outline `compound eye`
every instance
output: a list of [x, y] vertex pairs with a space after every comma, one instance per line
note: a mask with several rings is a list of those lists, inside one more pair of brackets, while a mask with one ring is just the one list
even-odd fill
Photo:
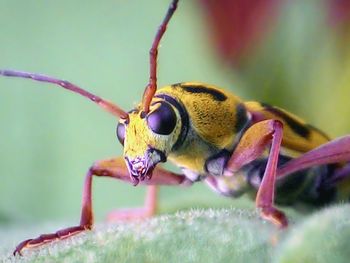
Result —
[[116, 133], [117, 133], [117, 137], [119, 141], [122, 145], [124, 145], [125, 133], [125, 124], [119, 122], [117, 126]]
[[176, 125], [177, 117], [172, 107], [167, 103], [163, 103], [161, 102], [159, 107], [148, 115], [147, 118], [147, 122], [149, 127], [154, 133], [162, 135], [169, 135], [174, 129]]

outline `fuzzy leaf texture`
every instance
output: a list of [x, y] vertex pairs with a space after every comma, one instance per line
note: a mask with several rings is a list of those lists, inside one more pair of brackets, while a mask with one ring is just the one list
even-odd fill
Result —
[[258, 215], [250, 210], [238, 209], [219, 209], [191, 210], [177, 213], [173, 215], [164, 215], [141, 222], [98, 225], [94, 231], [84, 233], [68, 239], [43, 246], [39, 248], [25, 251], [23, 257], [14, 257], [10, 255], [10, 247], [2, 248], [1, 262], [163, 262], [346, 262], [350, 255], [347, 245], [350, 237], [350, 205], [340, 205], [318, 211], [295, 222], [285, 231], [279, 231], [269, 223], [259, 219]]

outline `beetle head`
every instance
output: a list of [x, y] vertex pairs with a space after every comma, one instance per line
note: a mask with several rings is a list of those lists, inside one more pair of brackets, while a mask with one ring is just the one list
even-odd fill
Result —
[[178, 137], [181, 129], [181, 122], [178, 111], [170, 104], [163, 100], [155, 99], [150, 108], [150, 110], [147, 114], [142, 111], [142, 105], [129, 112], [129, 117], [125, 120], [121, 119], [118, 124], [117, 129], [117, 135], [118, 139], [124, 147], [124, 157], [131, 177], [135, 184], [145, 179], [150, 179], [152, 175], [152, 171], [159, 162], [165, 162], [167, 157]]

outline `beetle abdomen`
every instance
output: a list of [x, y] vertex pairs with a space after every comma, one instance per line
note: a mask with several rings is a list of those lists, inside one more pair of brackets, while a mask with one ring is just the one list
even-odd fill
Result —
[[244, 104], [248, 110], [248, 111], [252, 113], [254, 121], [258, 121], [266, 119], [273, 119], [281, 121], [283, 124], [283, 136], [282, 145], [288, 149], [300, 152], [306, 152], [315, 148], [329, 141], [330, 139], [326, 134], [314, 127], [295, 115], [280, 108], [263, 103], [258, 102], [254, 101], [244, 102]]

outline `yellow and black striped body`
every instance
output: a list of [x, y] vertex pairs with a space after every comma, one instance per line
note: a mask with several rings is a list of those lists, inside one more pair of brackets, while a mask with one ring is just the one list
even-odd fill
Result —
[[[229, 177], [222, 176], [227, 162], [244, 132], [252, 125], [257, 122], [270, 119], [278, 120], [283, 123], [282, 151], [279, 160], [280, 165], [294, 157], [317, 147], [329, 141], [328, 137], [322, 132], [290, 113], [279, 108], [257, 102], [244, 102], [230, 92], [211, 85], [195, 82], [186, 82], [164, 87], [158, 90], [152, 101], [151, 112], [157, 103], [164, 102], [170, 105], [176, 113], [178, 120], [173, 133], [167, 137], [157, 136], [150, 142], [133, 144], [135, 148], [134, 153], [143, 151], [136, 148], [151, 146], [165, 152], [168, 159], [183, 170], [184, 174], [192, 181], [204, 180], [208, 177], [215, 178], [215, 190], [221, 194], [228, 196], [237, 196], [248, 191], [255, 193], [259, 186], [266, 164], [266, 159], [265, 155], [242, 168], [235, 176]], [[292, 204], [297, 201], [315, 203], [324, 203], [335, 199], [337, 185], [327, 186], [327, 180], [332, 177], [337, 165], [325, 165], [298, 172], [277, 183], [277, 203]], [[139, 116], [142, 111], [140, 106], [135, 109], [133, 113], [139, 122], [136, 126], [145, 125]], [[145, 137], [144, 131], [138, 131], [136, 129], [130, 137], [134, 136], [134, 142], [140, 142], [140, 136]], [[153, 137], [147, 131], [147, 137]], [[125, 149], [125, 156], [130, 149]]]
[[217, 154], [223, 150], [232, 151], [238, 135], [249, 121], [249, 116], [240, 99], [227, 91], [220, 90], [213, 86], [206, 85], [190, 82], [192, 83], [182, 83], [162, 88], [156, 94], [156, 98], [160, 97], [175, 105], [182, 113], [183, 125], [187, 126], [184, 132], [180, 135], [182, 142], [180, 146], [175, 148], [169, 155], [169, 159], [177, 165], [200, 175], [206, 175], [205, 164], [209, 157]]
[[309, 124], [308, 124], [300, 118], [280, 108], [263, 103], [252, 101], [249, 102], [245, 102], [244, 104], [248, 111], [255, 116], [256, 121], [268, 119], [273, 119], [281, 121], [283, 124], [284, 129], [283, 134], [282, 146], [286, 148], [295, 152], [303, 153], [311, 150], [329, 141], [330, 139], [326, 134]]
[[285, 149], [291, 151], [295, 154], [306, 152], [330, 140], [325, 134], [310, 125], [306, 124], [303, 120], [281, 109], [257, 102], [244, 102], [239, 98], [230, 92], [211, 85], [201, 83], [189, 82], [165, 87], [161, 89], [157, 92], [156, 97], [170, 98], [176, 101], [185, 113], [188, 123], [191, 137], [187, 137], [180, 152], [176, 151], [171, 153], [170, 159], [177, 164], [199, 173], [205, 173], [204, 165], [207, 158], [214, 153], [204, 149], [203, 147], [214, 149], [217, 151], [224, 150], [232, 151], [238, 141], [244, 130], [254, 123], [262, 120], [271, 119], [275, 119], [280, 121], [284, 124], [284, 129], [282, 145]]

